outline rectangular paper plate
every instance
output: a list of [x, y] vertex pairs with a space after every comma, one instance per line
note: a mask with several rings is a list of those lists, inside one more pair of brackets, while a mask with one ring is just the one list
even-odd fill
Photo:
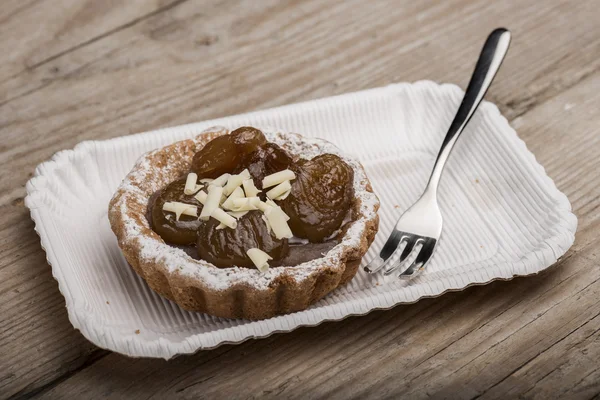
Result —
[[121, 254], [107, 220], [107, 205], [115, 189], [139, 156], [145, 152], [194, 135], [211, 126], [221, 125], [233, 128], [243, 125], [274, 128], [327, 139], [362, 162], [381, 201], [379, 232], [365, 259], [370, 259], [382, 246], [398, 216], [419, 196], [426, 183], [442, 139], [463, 95], [459, 87], [425, 82], [399, 84], [262, 111], [108, 140], [83, 142], [73, 149], [57, 153], [51, 160], [40, 165], [27, 185], [26, 201], [67, 307], [71, 324], [97, 346], [132, 356], [169, 358], [181, 354], [285, 331], [382, 309], [478, 284], [537, 273], [551, 265], [573, 244], [577, 222], [567, 198], [557, 188], [495, 106], [484, 102], [458, 142], [443, 175], [439, 193], [444, 229], [437, 251], [423, 274], [410, 282], [368, 275], [361, 270], [349, 285], [334, 292], [307, 310], [260, 321], [226, 320], [184, 310], [153, 292], [130, 268]]

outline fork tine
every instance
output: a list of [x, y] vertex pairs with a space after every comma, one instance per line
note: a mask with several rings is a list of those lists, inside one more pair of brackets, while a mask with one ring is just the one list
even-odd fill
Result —
[[424, 267], [430, 259], [433, 254], [435, 247], [437, 243], [436, 239], [431, 238], [427, 238], [423, 244], [421, 249], [414, 262], [398, 276], [402, 279], [410, 279], [416, 276]]
[[394, 254], [398, 247], [400, 243], [402, 243], [403, 239], [407, 236], [405, 232], [400, 231], [394, 228], [392, 233], [384, 245], [380, 253], [380, 257], [386, 260], [390, 258]]
[[408, 257], [413, 250], [415, 246], [419, 243], [421, 239], [414, 240], [408, 240], [406, 246], [405, 246], [399, 259], [389, 268], [384, 271], [384, 275], [389, 275], [398, 269], [400, 266]]
[[384, 267], [387, 263], [387, 262], [396, 251], [398, 247], [407, 237], [406, 233], [398, 230], [394, 228], [393, 232], [388, 238], [381, 251], [380, 252], [379, 256], [377, 256], [367, 264], [364, 268], [365, 271], [371, 274], [375, 273]]

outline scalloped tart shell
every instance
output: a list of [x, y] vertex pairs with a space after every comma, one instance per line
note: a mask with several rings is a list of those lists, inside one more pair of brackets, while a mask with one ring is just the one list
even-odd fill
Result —
[[360, 163], [341, 153], [339, 149], [327, 141], [303, 137], [297, 134], [263, 131], [268, 140], [277, 143], [294, 156], [308, 158], [325, 153], [339, 154], [353, 169], [355, 196], [351, 221], [339, 235], [340, 243], [321, 258], [294, 267], [275, 267], [262, 274], [257, 270], [237, 267], [220, 269], [203, 260], [194, 260], [181, 250], [167, 244], [151, 229], [146, 218], [148, 200], [152, 194], [188, 171], [194, 154], [215, 137], [230, 132], [224, 128], [212, 128], [192, 139], [184, 140], [143, 155], [119, 187], [109, 205], [109, 217], [111, 226], [118, 239], [119, 246], [128, 262], [153, 290], [185, 309], [227, 318], [262, 319], [305, 309], [341, 285], [348, 283], [355, 275], [361, 260], [374, 239], [379, 223], [378, 210], [379, 202]]

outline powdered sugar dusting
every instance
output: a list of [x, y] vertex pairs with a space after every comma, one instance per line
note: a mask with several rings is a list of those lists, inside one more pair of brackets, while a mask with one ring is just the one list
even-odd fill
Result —
[[233, 285], [242, 283], [260, 290], [267, 288], [276, 278], [284, 274], [300, 282], [317, 273], [320, 268], [343, 268], [342, 258], [346, 249], [359, 247], [368, 222], [376, 218], [379, 200], [369, 189], [369, 182], [363, 169], [359, 162], [347, 156], [331, 143], [318, 138], [306, 138], [294, 133], [281, 133], [274, 129], [266, 129], [262, 130], [268, 140], [281, 146], [294, 156], [310, 159], [320, 154], [329, 153], [339, 155], [354, 171], [354, 188], [355, 196], [359, 201], [359, 208], [356, 221], [352, 222], [339, 244], [329, 251], [324, 257], [306, 262], [294, 267], [273, 267], [263, 273], [255, 269], [241, 268], [237, 267], [221, 269], [203, 260], [194, 260], [182, 250], [166, 244], [157, 234], [152, 231], [144, 215], [150, 195], [188, 171], [193, 154], [212, 138], [230, 132], [224, 128], [210, 128], [193, 139], [185, 140], [162, 149], [152, 151], [142, 156], [118, 188], [113, 207], [117, 207], [122, 217], [124, 232], [123, 243], [137, 243], [142, 260], [156, 262], [166, 268], [168, 273], [178, 273], [201, 281], [204, 286], [216, 290], [223, 290]]

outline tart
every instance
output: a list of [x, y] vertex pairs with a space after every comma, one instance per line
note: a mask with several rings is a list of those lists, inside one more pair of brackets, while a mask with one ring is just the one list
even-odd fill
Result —
[[228, 318], [261, 319], [305, 309], [354, 277], [362, 258], [374, 239], [380, 221], [377, 214], [379, 202], [360, 163], [344, 154], [332, 144], [322, 139], [306, 138], [298, 134], [263, 131], [245, 126], [232, 131], [218, 127], [209, 129], [194, 138], [177, 142], [143, 155], [122, 182], [109, 204], [109, 220], [125, 258], [138, 275], [156, 292], [187, 310]]

